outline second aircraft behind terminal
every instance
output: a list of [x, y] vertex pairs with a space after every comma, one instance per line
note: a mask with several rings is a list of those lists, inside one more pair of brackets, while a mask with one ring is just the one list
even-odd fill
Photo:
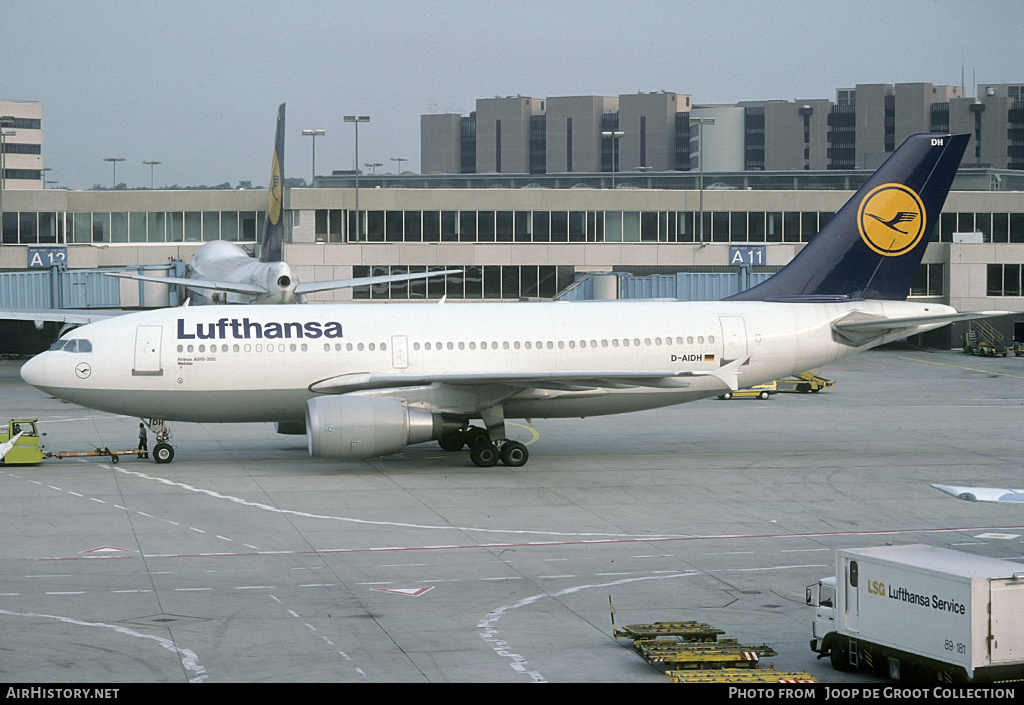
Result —
[[223, 240], [214, 240], [203, 244], [197, 250], [183, 277], [152, 276], [127, 272], [112, 272], [108, 275], [185, 288], [193, 304], [243, 303], [258, 304], [282, 304], [301, 303], [305, 295], [326, 291], [461, 273], [461, 270], [452, 270], [308, 282], [301, 282], [287, 262], [283, 261], [284, 221], [284, 161], [286, 105], [280, 104], [278, 111], [264, 231], [258, 258], [251, 257], [239, 245]]
[[[817, 367], [850, 354], [960, 320], [1003, 312], [959, 313], [949, 306], [905, 301], [970, 135], [924, 134], [910, 137], [788, 265], [760, 285], [720, 302], [639, 301], [464, 304], [329, 304], [297, 307], [247, 306], [164, 309], [125, 316], [80, 327], [22, 366], [22, 378], [43, 391], [84, 406], [147, 419], [204, 422], [278, 421], [305, 430], [311, 455], [345, 460], [393, 453], [410, 444], [436, 440], [448, 451], [468, 445], [474, 464], [521, 466], [528, 460], [528, 448], [506, 436], [505, 418], [583, 417], [656, 408], [706, 398]], [[166, 463], [174, 454], [160, 426], [155, 458]]]

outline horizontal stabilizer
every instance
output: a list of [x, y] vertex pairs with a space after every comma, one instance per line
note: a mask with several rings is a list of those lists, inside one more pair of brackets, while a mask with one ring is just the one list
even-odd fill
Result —
[[181, 286], [191, 289], [210, 290], [252, 295], [267, 294], [266, 288], [244, 282], [217, 281], [179, 277], [167, 277], [135, 274], [124, 272], [107, 272], [108, 276], [165, 284], [169, 286]]
[[440, 271], [406, 274], [384, 275], [356, 278], [300, 283], [296, 286], [295, 293], [301, 295], [337, 289], [404, 281], [422, 278], [445, 276], [452, 274], [461, 274], [463, 270], [444, 270]]
[[832, 323], [832, 328], [844, 339], [852, 345], [862, 345], [882, 337], [896, 334], [900, 337], [930, 330], [951, 322], [1009, 315], [1013, 313], [1006, 311], [980, 311], [976, 312], [967, 312], [895, 318], [869, 317], [865, 314], [854, 312]]

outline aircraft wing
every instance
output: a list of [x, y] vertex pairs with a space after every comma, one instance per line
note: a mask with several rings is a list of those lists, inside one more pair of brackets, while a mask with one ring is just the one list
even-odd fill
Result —
[[337, 289], [393, 282], [405, 281], [415, 279], [449, 275], [462, 273], [462, 270], [444, 270], [440, 271], [392, 275], [384, 275], [346, 279], [318, 281], [314, 282], [300, 282], [295, 289], [296, 294], [308, 294]]
[[126, 272], [106, 272], [108, 276], [172, 285], [177, 285], [192, 289], [212, 290], [243, 294], [255, 295], [268, 293], [264, 287], [246, 283], [226, 281], [217, 281], [179, 277], [164, 277], [138, 274]]
[[933, 324], [1000, 316], [1013, 314], [1008, 311], [978, 311], [936, 315], [893, 318], [875, 317], [855, 312], [833, 322], [832, 327], [840, 335], [857, 346], [896, 332], [905, 332], [908, 336], [917, 333], [920, 326]]
[[8, 441], [0, 444], [0, 460], [2, 460], [6, 455], [14, 446], [16, 442], [23, 434], [23, 432], [19, 432], [12, 438]]
[[614, 388], [621, 389], [643, 387], [674, 389], [686, 388], [691, 385], [687, 378], [712, 376], [719, 379], [725, 388], [737, 389], [736, 369], [747, 360], [743, 359], [714, 370], [655, 370], [651, 371], [619, 370], [556, 371], [468, 373], [453, 373], [428, 375], [351, 373], [321, 380], [310, 385], [310, 391], [322, 394], [340, 394], [355, 391], [441, 384], [466, 386], [500, 385], [522, 389], [533, 388], [569, 391], [583, 391], [601, 388]]
[[1024, 503], [1024, 489], [1011, 489], [987, 487], [967, 487], [932, 484], [932, 487], [958, 498], [968, 501], [976, 501], [1006, 503]]
[[71, 323], [81, 325], [133, 312], [129, 310], [117, 309], [0, 309], [0, 320], [23, 320], [34, 321], [40, 329], [43, 322]]

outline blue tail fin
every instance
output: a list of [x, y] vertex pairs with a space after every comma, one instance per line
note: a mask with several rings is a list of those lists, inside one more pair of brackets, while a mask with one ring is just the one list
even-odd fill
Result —
[[280, 104], [276, 126], [275, 143], [269, 189], [269, 201], [266, 216], [262, 244], [259, 256], [261, 262], [281, 261], [283, 257], [282, 248], [284, 231], [283, 214], [284, 177], [285, 109], [285, 104]]
[[969, 134], [928, 133], [909, 137], [791, 262], [764, 282], [729, 298], [733, 300], [814, 300], [863, 299], [906, 300], [969, 139]]

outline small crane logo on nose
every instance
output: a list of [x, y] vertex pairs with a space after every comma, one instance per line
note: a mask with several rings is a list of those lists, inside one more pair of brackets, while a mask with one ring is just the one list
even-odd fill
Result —
[[75, 373], [79, 378], [84, 379], [90, 376], [91, 372], [91, 366], [87, 363], [82, 362], [78, 364], [75, 369]]

